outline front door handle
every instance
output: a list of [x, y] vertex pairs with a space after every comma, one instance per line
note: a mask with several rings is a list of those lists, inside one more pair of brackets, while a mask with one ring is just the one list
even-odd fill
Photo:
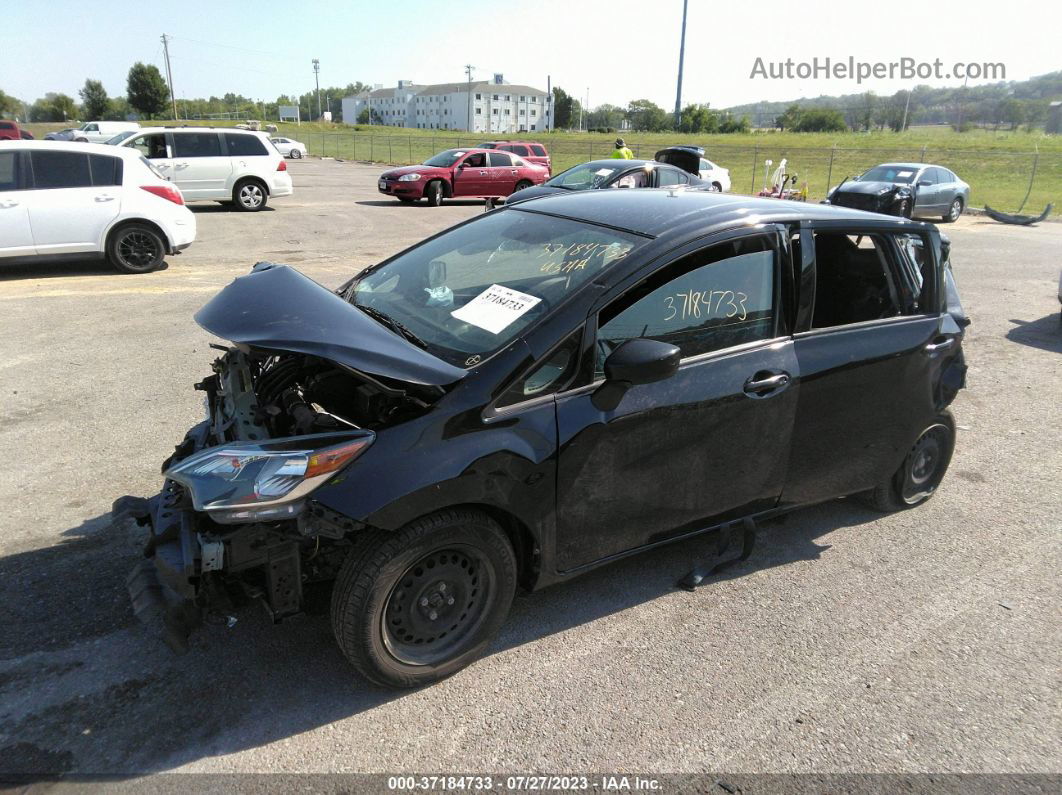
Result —
[[924, 346], [925, 352], [932, 354], [951, 348], [955, 343], [955, 337], [950, 337], [936, 342], [930, 343]]
[[744, 392], [752, 397], [765, 397], [787, 387], [791, 379], [789, 374], [784, 372], [772, 373], [764, 371], [757, 373], [746, 381], [744, 385]]
[[180, 162], [176, 163], [176, 169], [182, 169], [187, 168], [190, 164], [186, 162]]
[[4, 209], [11, 208], [18, 206], [18, 201], [8, 200], [6, 201], [0, 201], [0, 209]]

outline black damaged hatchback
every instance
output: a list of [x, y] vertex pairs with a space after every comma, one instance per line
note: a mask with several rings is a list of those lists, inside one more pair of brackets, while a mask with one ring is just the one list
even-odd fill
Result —
[[504, 621], [516, 589], [537, 590], [640, 550], [842, 496], [859, 495], [882, 512], [914, 507], [933, 496], [950, 462], [956, 430], [947, 407], [965, 381], [961, 343], [966, 322], [951, 275], [947, 242], [931, 225], [840, 208], [677, 190], [647, 190], [555, 195], [494, 211], [443, 232], [362, 273], [333, 292], [286, 266], [260, 264], [224, 289], [195, 315], [200, 326], [231, 343], [198, 388], [206, 393], [207, 413], [165, 463], [163, 491], [151, 499], [123, 497], [114, 508], [151, 529], [145, 559], [128, 577], [135, 610], [180, 651], [201, 618], [251, 600], [262, 601], [277, 622], [300, 612], [310, 589], [331, 586], [331, 620], [339, 647], [358, 671], [377, 683], [408, 688], [448, 677], [480, 656]]

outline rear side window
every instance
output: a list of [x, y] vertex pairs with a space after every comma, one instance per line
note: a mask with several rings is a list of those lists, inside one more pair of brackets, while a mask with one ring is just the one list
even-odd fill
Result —
[[602, 374], [605, 357], [624, 341], [635, 338], [649, 338], [677, 345], [685, 358], [753, 341], [771, 339], [774, 334], [775, 251], [768, 237], [755, 237], [736, 240], [712, 246], [665, 267], [602, 312], [597, 337], [597, 372]]
[[0, 121], [0, 129], [15, 129], [14, 123], [9, 122], [4, 122]]
[[658, 170], [658, 183], [660, 187], [664, 187], [688, 183], [688, 179], [682, 173], [670, 168], [663, 168]]
[[173, 134], [175, 157], [213, 157], [222, 155], [220, 140], [217, 133], [182, 133]]
[[113, 186], [122, 184], [122, 158], [94, 154], [89, 156], [91, 177], [93, 186]]
[[533, 144], [531, 146], [531, 152], [536, 156], [546, 156], [546, 150], [541, 145]]
[[512, 160], [511, 155], [503, 152], [495, 152], [493, 151], [489, 153], [489, 165], [495, 167], [507, 167], [512, 166]]
[[890, 254], [885, 236], [841, 232], [815, 233], [816, 275], [815, 306], [812, 324], [814, 328], [827, 328], [887, 318], [901, 314], [897, 287], [890, 264]]
[[254, 156], [267, 155], [268, 151], [261, 140], [257, 136], [232, 133], [225, 133], [224, 136], [229, 156]]
[[528, 156], [529, 152], [528, 147], [523, 145], [512, 145], [511, 151], [518, 155], [523, 156]]
[[60, 151], [43, 151], [35, 150], [30, 153], [34, 178], [34, 188], [39, 189], [49, 189], [91, 187], [92, 183], [88, 154]]
[[18, 189], [17, 156], [17, 152], [13, 151], [8, 151], [4, 152], [0, 152], [0, 191], [12, 191]]

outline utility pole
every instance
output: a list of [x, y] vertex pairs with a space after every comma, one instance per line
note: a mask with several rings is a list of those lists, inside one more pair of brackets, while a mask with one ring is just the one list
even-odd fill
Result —
[[680, 45], [680, 55], [678, 73], [676, 98], [674, 112], [674, 121], [676, 129], [678, 128], [681, 120], [681, 104], [685, 38], [687, 14], [687, 6], [688, 0], [683, 0], [683, 10]]
[[167, 79], [171, 96], [171, 100], [173, 115], [173, 119], [177, 121], [177, 112], [175, 95], [172, 77], [172, 73], [168, 48], [168, 41], [170, 37], [166, 34], [162, 34], [161, 39], [164, 48], [165, 62], [167, 75]]
[[472, 84], [472, 74], [475, 67], [469, 63], [464, 66], [467, 75], [468, 91], [468, 131], [474, 131], [473, 120]]
[[906, 98], [905, 105], [901, 127], [901, 132], [905, 131], [907, 127], [907, 122], [911, 96], [912, 90], [908, 89]]
[[319, 59], [315, 58], [312, 61], [313, 69], [315, 76], [316, 91], [318, 108], [318, 120], [322, 118], [321, 100], [319, 84]]
[[551, 84], [551, 75], [547, 75], [547, 93], [545, 106], [546, 120], [546, 131], [552, 131], [553, 127], [553, 96]]

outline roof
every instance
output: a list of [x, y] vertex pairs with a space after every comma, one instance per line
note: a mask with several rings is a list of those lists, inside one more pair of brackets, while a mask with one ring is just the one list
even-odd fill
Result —
[[[470, 84], [466, 81], [425, 85], [418, 84], [406, 86], [402, 88], [394, 87], [359, 93], [346, 98], [362, 99], [367, 98], [386, 98], [395, 96], [396, 92], [409, 91], [419, 96], [429, 96], [456, 93], [468, 93]], [[491, 94], [495, 93], [521, 96], [524, 95], [547, 96], [547, 92], [540, 89], [524, 85], [514, 84], [496, 84], [490, 81], [472, 81], [471, 86], [472, 91]]]
[[933, 166], [933, 164], [917, 163], [891, 162], [886, 162], [874, 167], [892, 167], [907, 168], [917, 170]]
[[32, 140], [0, 140], [0, 149], [44, 149], [56, 151], [71, 151], [81, 153], [100, 154], [112, 156], [119, 156], [138, 160], [142, 155], [138, 150], [127, 147], [108, 145], [101, 143], [80, 143], [72, 141], [62, 141], [42, 139]]
[[836, 206], [695, 190], [662, 188], [631, 190], [593, 190], [559, 193], [527, 200], [513, 206], [514, 210], [546, 213], [626, 229], [644, 235], [655, 237], [672, 234], [682, 235], [693, 225], [702, 233], [745, 225], [806, 220], [848, 220], [865, 222], [870, 218], [893, 221], [901, 225], [912, 225], [905, 219], [872, 215], [862, 211]]

